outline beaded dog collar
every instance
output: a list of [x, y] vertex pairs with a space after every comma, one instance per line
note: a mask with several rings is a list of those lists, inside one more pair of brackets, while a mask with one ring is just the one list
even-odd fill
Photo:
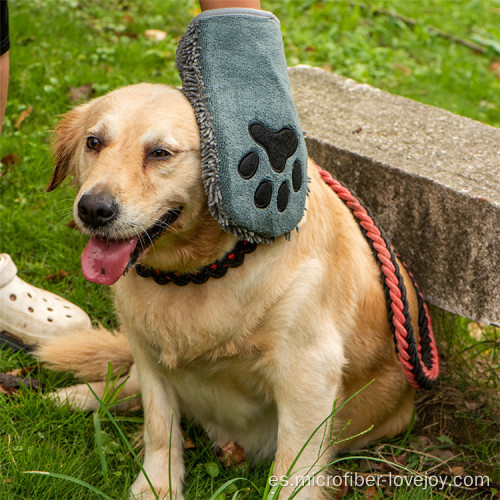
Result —
[[257, 247], [257, 243], [251, 243], [246, 240], [242, 240], [237, 243], [235, 247], [221, 259], [202, 268], [196, 273], [183, 274], [176, 272], [167, 272], [138, 264], [134, 267], [138, 275], [145, 278], [151, 277], [157, 284], [164, 285], [172, 282], [176, 285], [181, 286], [187, 285], [188, 283], [201, 284], [205, 283], [210, 278], [221, 278], [226, 274], [229, 268], [239, 267], [244, 261], [245, 255], [254, 251]]

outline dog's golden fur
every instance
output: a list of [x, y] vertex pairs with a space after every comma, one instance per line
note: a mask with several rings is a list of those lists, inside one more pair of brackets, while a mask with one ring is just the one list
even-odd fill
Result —
[[[168, 493], [170, 460], [174, 493], [181, 499], [184, 471], [179, 417], [182, 413], [202, 424], [216, 445], [235, 440], [253, 457], [275, 457], [275, 475], [283, 477], [296, 455], [319, 423], [339, 404], [374, 379], [373, 383], [334, 414], [332, 437], [350, 422], [340, 439], [373, 428], [368, 434], [331, 446], [312, 471], [327, 463], [338, 449], [358, 446], [370, 440], [395, 435], [406, 428], [412, 415], [414, 392], [405, 379], [394, 348], [379, 271], [371, 251], [351, 213], [323, 181], [311, 161], [308, 174], [312, 178], [306, 215], [289, 242], [282, 236], [271, 245], [262, 245], [222, 279], [210, 279], [203, 285], [161, 286], [130, 271], [112, 287], [123, 334], [112, 334], [101, 329], [94, 332], [76, 332], [65, 342], [53, 341], [40, 348], [39, 356], [61, 370], [70, 368], [99, 383], [95, 387], [101, 394], [109, 360], [117, 370], [134, 362], [125, 389], [125, 396], [141, 390], [145, 416], [145, 470], [158, 492]], [[54, 188], [69, 174], [73, 175], [79, 190], [76, 200], [97, 186], [105, 189], [121, 204], [120, 220], [109, 229], [109, 239], [133, 237], [130, 227], [147, 228], [166, 210], [182, 205], [181, 216], [142, 257], [143, 264], [162, 269], [189, 273], [224, 256], [234, 245], [237, 239], [222, 231], [208, 210], [200, 172], [199, 136], [192, 109], [179, 91], [160, 85], [143, 84], [122, 88], [67, 113], [55, 131], [56, 168], [49, 188]], [[314, 465], [320, 448], [328, 444], [321, 430], [314, 436], [294, 468]], [[84, 385], [60, 391], [76, 406], [90, 408], [96, 405]], [[159, 142], [173, 153], [166, 161], [151, 163], [144, 150]], [[105, 146], [98, 152], [85, 150], [86, 136], [99, 133]], [[131, 491], [149, 498], [149, 486], [141, 472]], [[404, 270], [412, 318], [417, 318], [415, 292]], [[320, 488], [305, 487], [299, 498], [320, 498]]]

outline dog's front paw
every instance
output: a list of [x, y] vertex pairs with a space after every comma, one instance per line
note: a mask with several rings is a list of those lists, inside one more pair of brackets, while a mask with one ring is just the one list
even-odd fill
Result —
[[86, 384], [77, 385], [60, 389], [55, 392], [50, 393], [47, 397], [55, 402], [56, 405], [61, 406], [68, 404], [70, 405], [72, 410], [96, 410], [100, 405], [93, 395]]
[[171, 497], [169, 489], [168, 478], [166, 478], [167, 484], [162, 483], [164, 482], [152, 481], [155, 492], [154, 494], [150, 485], [142, 472], [141, 472], [132, 486], [129, 495], [130, 500], [153, 500], [157, 498], [164, 499], [184, 500], [184, 497], [182, 493], [182, 486], [176, 488], [175, 487]]

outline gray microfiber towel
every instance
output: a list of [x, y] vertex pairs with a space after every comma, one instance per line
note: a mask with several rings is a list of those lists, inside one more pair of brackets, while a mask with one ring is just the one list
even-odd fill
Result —
[[240, 238], [255, 242], [272, 242], [275, 237], [286, 234], [296, 227], [303, 216], [307, 191], [307, 151], [291, 93], [279, 22], [275, 16], [268, 12], [249, 9], [218, 9], [204, 12], [193, 19], [179, 43], [177, 51], [177, 67], [183, 83], [183, 91], [194, 108], [201, 135], [202, 175], [210, 210], [222, 228]]

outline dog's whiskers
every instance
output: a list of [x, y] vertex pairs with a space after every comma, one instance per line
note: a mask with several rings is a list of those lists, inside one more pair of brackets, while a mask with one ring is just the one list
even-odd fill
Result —
[[[136, 234], [139, 242], [142, 247], [145, 247], [153, 244], [153, 240], [150, 236], [146, 228], [145, 228], [141, 225], [136, 223], [132, 227]], [[149, 243], [144, 239], [146, 236], [149, 241]]]
[[56, 213], [57, 217], [57, 224], [60, 225], [66, 225], [75, 219], [74, 218], [72, 212], [68, 212], [63, 209], [59, 210], [60, 213]]
[[62, 216], [64, 217], [60, 218], [59, 223], [60, 225], [64, 225], [67, 224], [73, 219], [72, 214], [68, 214], [70, 215]]

